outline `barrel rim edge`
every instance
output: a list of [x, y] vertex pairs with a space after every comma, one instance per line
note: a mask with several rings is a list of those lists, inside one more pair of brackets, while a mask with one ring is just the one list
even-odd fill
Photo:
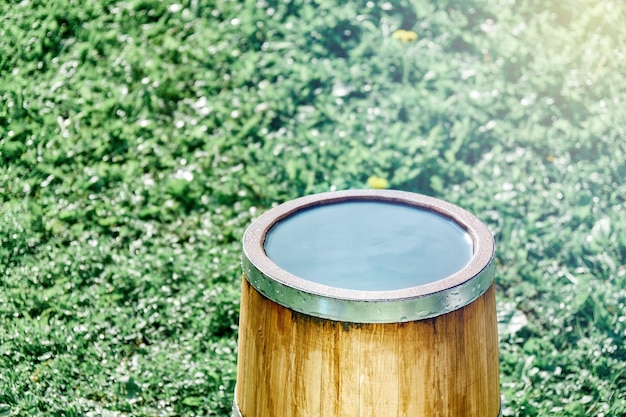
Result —
[[[292, 200], [275, 207], [262, 214], [246, 229], [243, 239], [243, 251], [242, 264], [248, 263], [265, 277], [281, 285], [291, 287], [307, 293], [331, 298], [360, 301], [400, 300], [425, 296], [450, 289], [472, 280], [491, 264], [495, 255], [495, 244], [493, 236], [484, 223], [464, 209], [451, 203], [429, 196], [397, 190], [344, 190], [310, 195]], [[301, 278], [279, 267], [264, 252], [264, 240], [271, 227], [282, 219], [299, 211], [319, 205], [351, 201], [357, 200], [381, 201], [393, 203], [407, 204], [419, 208], [431, 210], [454, 221], [466, 230], [473, 240], [474, 253], [471, 259], [462, 269], [447, 277], [427, 284], [399, 289], [378, 291], [355, 290], [330, 286]]]

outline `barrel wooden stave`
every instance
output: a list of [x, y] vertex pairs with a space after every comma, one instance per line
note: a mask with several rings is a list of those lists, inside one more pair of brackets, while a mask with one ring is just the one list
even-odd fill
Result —
[[292, 311], [262, 296], [243, 276], [236, 402], [243, 417], [330, 417], [429, 416], [448, 417], [497, 416], [500, 408], [496, 311], [494, 286], [468, 305], [437, 317], [418, 321], [378, 324], [359, 324], [320, 319]]

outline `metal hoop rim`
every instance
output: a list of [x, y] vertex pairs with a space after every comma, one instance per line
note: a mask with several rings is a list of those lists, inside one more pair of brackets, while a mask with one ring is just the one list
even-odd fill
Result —
[[[317, 194], [292, 200], [269, 210], [256, 219], [244, 233], [242, 268], [247, 280], [264, 296], [288, 308], [318, 317], [341, 321], [364, 323], [383, 323], [415, 320], [438, 316], [465, 306], [483, 294], [494, 281], [493, 257], [495, 248], [493, 237], [487, 227], [469, 212], [453, 204], [428, 196], [396, 190], [349, 190]], [[266, 254], [264, 248], [265, 237], [273, 225], [285, 218], [302, 210], [325, 204], [340, 203], [350, 201], [375, 201], [407, 205], [431, 211], [455, 222], [468, 232], [472, 239], [474, 254], [464, 268], [443, 279], [423, 285], [396, 290], [378, 291], [364, 291], [333, 287], [300, 278], [279, 267]]]
[[[236, 396], [233, 400], [233, 405], [231, 417], [243, 417], [243, 416], [238, 406]], [[497, 417], [502, 417], [502, 402], [500, 402], [499, 412]]]

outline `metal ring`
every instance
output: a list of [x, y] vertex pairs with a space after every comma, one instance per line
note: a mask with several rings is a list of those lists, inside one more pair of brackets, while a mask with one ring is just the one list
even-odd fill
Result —
[[240, 411], [238, 406], [236, 396], [233, 400], [233, 405], [231, 417], [243, 417]]
[[[493, 237], [485, 225], [470, 213], [459, 207], [441, 200], [413, 193], [394, 190], [349, 190], [318, 194], [293, 200], [269, 210], [254, 221], [246, 230], [243, 240], [243, 251], [242, 268], [248, 282], [261, 294], [279, 304], [295, 311], [316, 317], [338, 321], [361, 323], [389, 323], [420, 320], [439, 316], [466, 306], [484, 293], [494, 281], [495, 269], [493, 262], [494, 250]], [[301, 210], [321, 205], [348, 201], [377, 201], [408, 205], [432, 211], [454, 221], [467, 231], [473, 240], [474, 253], [469, 262], [459, 271], [443, 279], [427, 284], [398, 290], [380, 291], [364, 291], [332, 287], [300, 278], [277, 266], [264, 252], [265, 237], [271, 227], [281, 220]]]
[[[233, 407], [231, 417], [243, 417], [240, 410], [239, 409], [236, 398], [234, 398], [233, 401]], [[498, 412], [498, 417], [502, 417], [502, 403], [500, 403], [499, 414]]]

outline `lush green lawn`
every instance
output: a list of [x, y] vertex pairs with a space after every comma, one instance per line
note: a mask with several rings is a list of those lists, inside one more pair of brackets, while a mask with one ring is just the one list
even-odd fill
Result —
[[[564, 415], [626, 416], [626, 78], [626, 2], [600, 0], [339, 2], [324, 0], [183, 1], [178, 5], [149, 0], [71, 2], [0, 1], [0, 410], [0, 416], [228, 416], [235, 382], [241, 235], [251, 219], [274, 204], [313, 192], [364, 187], [370, 175], [387, 179], [391, 187], [440, 197], [470, 210], [490, 226], [496, 237], [502, 390], [505, 416]], [[403, 41], [392, 35], [398, 28], [413, 31], [420, 39]]]

